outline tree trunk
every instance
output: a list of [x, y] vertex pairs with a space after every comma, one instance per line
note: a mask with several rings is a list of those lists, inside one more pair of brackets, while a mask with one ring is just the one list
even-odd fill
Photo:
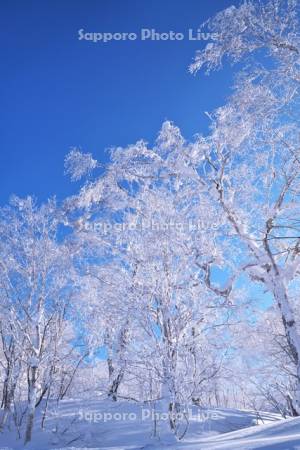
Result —
[[8, 367], [3, 387], [3, 395], [1, 407], [4, 409], [4, 412], [0, 427], [3, 428], [8, 418], [13, 411], [14, 409], [14, 399], [17, 380], [13, 373], [13, 368], [9, 367]]
[[32, 436], [32, 432], [34, 423], [34, 419], [37, 399], [37, 367], [31, 367], [28, 379], [28, 414], [25, 439], [25, 445], [29, 442], [31, 441]]
[[177, 416], [180, 410], [180, 406], [176, 400], [176, 392], [172, 360], [171, 367], [168, 367], [170, 363], [169, 360], [164, 362], [164, 379], [162, 385], [161, 395], [162, 399], [162, 404], [163, 412], [166, 411], [168, 412], [169, 420], [169, 426], [172, 434], [176, 437], [177, 425], [178, 425]]
[[300, 416], [300, 337], [296, 325], [295, 316], [291, 306], [290, 301], [287, 295], [285, 287], [279, 279], [278, 275], [275, 280], [274, 296], [281, 314], [283, 324], [288, 345], [290, 350], [291, 356], [295, 364], [296, 368], [296, 379], [295, 394], [292, 400], [292, 410], [295, 415]]
[[123, 379], [124, 375], [124, 371], [125, 370], [121, 369], [118, 374], [116, 378], [112, 381], [111, 387], [109, 388], [108, 397], [110, 397], [114, 400], [112, 401], [117, 401], [117, 396], [118, 390]]

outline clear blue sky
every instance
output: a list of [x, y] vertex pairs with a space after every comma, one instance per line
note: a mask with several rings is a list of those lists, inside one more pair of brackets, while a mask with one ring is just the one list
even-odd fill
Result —
[[238, 2], [234, 0], [51, 0], [38, 1], [11, 0], [1, 2], [0, 29], [1, 64], [0, 79], [1, 116], [0, 121], [0, 204], [5, 204], [12, 193], [22, 196], [33, 194], [41, 201], [55, 194], [60, 199], [77, 191], [79, 185], [73, 184], [64, 175], [63, 163], [65, 155], [72, 146], [79, 146], [84, 151], [92, 152], [97, 159], [107, 161], [107, 148], [116, 145], [124, 146], [141, 138], [153, 142], [163, 120], [170, 119], [180, 126], [185, 136], [191, 138], [196, 132], [206, 132], [208, 120], [204, 113], [223, 103], [232, 81], [232, 74], [229, 68], [207, 77], [202, 74], [195, 77], [190, 75], [187, 70], [196, 50], [203, 46], [203, 42], [181, 41], [117, 41], [104, 44], [78, 40], [78, 30], [83, 28], [87, 31], [100, 32], [140, 32], [140, 28], [154, 28], [160, 32], [174, 31], [186, 33], [189, 28], [196, 29], [205, 20], [217, 11]]

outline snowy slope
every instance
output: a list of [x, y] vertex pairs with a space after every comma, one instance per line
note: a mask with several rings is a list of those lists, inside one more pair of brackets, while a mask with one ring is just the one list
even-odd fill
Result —
[[[277, 415], [265, 413], [261, 414], [264, 424], [257, 425], [257, 417], [254, 412], [229, 409], [205, 409], [193, 408], [190, 412], [190, 427], [182, 441], [170, 443], [167, 434], [167, 422], [161, 419], [157, 425], [159, 438], [153, 438], [153, 421], [147, 416], [151, 413], [147, 405], [125, 402], [112, 403], [106, 400], [85, 401], [81, 400], [67, 400], [62, 402], [58, 408], [52, 403], [50, 410], [51, 414], [46, 422], [44, 432], [40, 428], [40, 417], [38, 417], [35, 426], [34, 439], [32, 443], [25, 448], [32, 450], [83, 450], [87, 449], [94, 450], [165, 450], [200, 450], [237, 449], [241, 450], [262, 449], [287, 450], [300, 449], [300, 419], [279, 420]], [[16, 440], [15, 431], [7, 432], [0, 434], [0, 450], [19, 450], [24, 448], [22, 440]]]
[[186, 449], [195, 450], [209, 450], [228, 449], [250, 450], [254, 449], [273, 450], [300, 450], [300, 418], [293, 418], [273, 424], [261, 425], [257, 427], [248, 428], [234, 432], [228, 433], [204, 440], [200, 441], [198, 446], [196, 445], [186, 446]]

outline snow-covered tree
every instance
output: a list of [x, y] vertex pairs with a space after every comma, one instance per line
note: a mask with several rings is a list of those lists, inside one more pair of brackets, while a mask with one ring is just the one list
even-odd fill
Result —
[[14, 197], [9, 206], [0, 209], [0, 232], [1, 236], [0, 251], [1, 256], [0, 275], [1, 304], [0, 309], [2, 352], [5, 356], [4, 364], [5, 376], [3, 391], [3, 405], [6, 410], [11, 410], [14, 399], [15, 386], [23, 370], [26, 375], [27, 383], [27, 422], [25, 443], [31, 440], [36, 406], [49, 391], [54, 377], [62, 360], [61, 348], [64, 344], [65, 350], [71, 341], [69, 320], [75, 279], [70, 250], [59, 235], [59, 224], [57, 210], [54, 200], [38, 207], [32, 198], [21, 199]]
[[299, 120], [296, 112], [299, 102], [299, 57], [300, 41], [297, 2], [278, 0], [264, 3], [245, 2], [239, 8], [231, 7], [221, 12], [205, 25], [219, 34], [219, 40], [199, 52], [191, 69], [196, 71], [204, 67], [211, 70], [219, 67], [223, 59], [227, 57], [235, 62], [242, 60], [247, 56], [252, 56], [252, 64], [247, 63], [240, 73], [235, 84], [235, 91], [226, 105], [216, 110], [212, 117], [211, 134], [204, 141], [200, 140], [194, 145], [202, 151], [200, 166], [207, 171], [200, 174], [200, 184], [206, 183], [212, 200], [222, 209], [236, 240], [243, 246], [250, 278], [263, 284], [272, 295], [278, 308], [289, 349], [297, 369], [293, 407], [296, 414], [300, 415], [300, 328], [297, 322], [290, 291], [292, 284], [299, 275], [299, 234], [297, 217], [299, 213]]
[[[215, 229], [222, 219], [217, 211], [211, 207], [206, 198], [193, 193], [189, 183], [160, 174], [163, 155], [176, 151], [180, 154], [182, 138], [171, 124], [166, 122], [153, 150], [149, 149], [141, 142], [124, 150], [116, 149], [112, 154], [112, 163], [101, 177], [86, 184], [73, 204], [82, 210], [82, 224], [77, 234], [89, 257], [93, 254], [94, 264], [90, 264], [86, 274], [85, 298], [95, 313], [94, 322], [98, 331], [107, 350], [110, 376], [114, 374], [114, 357], [118, 360], [117, 378], [113, 378], [110, 393], [114, 395], [125, 373], [145, 378], [148, 391], [144, 393], [145, 400], [154, 399], [150, 392], [151, 383], [156, 386], [154, 398], [162, 398], [170, 414], [170, 424], [173, 431], [177, 431], [176, 420], [171, 418], [185, 405], [195, 400], [201, 401], [204, 386], [218, 374], [230, 340], [222, 340], [222, 331], [230, 319], [231, 304], [230, 297], [234, 278], [224, 287], [216, 286], [210, 276], [210, 266], [213, 261], [221, 263], [223, 257], [221, 248], [218, 244]], [[160, 161], [155, 173], [155, 167], [149, 167], [149, 161]], [[99, 260], [100, 253], [105, 253], [107, 261]], [[136, 159], [139, 172], [135, 173]]]
[[[218, 39], [198, 53], [191, 67], [192, 73], [204, 68], [210, 71], [219, 68], [225, 58], [236, 62], [245, 63], [238, 73], [234, 86], [234, 92], [226, 104], [210, 114], [211, 130], [207, 136], [198, 136], [193, 143], [185, 142], [178, 129], [169, 122], [164, 123], [156, 145], [151, 149], [142, 140], [124, 149], [115, 149], [112, 153], [112, 163], [103, 176], [83, 188], [80, 197], [81, 206], [99, 202], [118, 210], [125, 200], [129, 209], [137, 191], [145, 192], [151, 202], [151, 187], [168, 182], [170, 193], [178, 186], [190, 205], [199, 205], [194, 217], [201, 220], [205, 217], [203, 205], [208, 205], [207, 214], [214, 210], [217, 217], [215, 239], [217, 251], [209, 258], [199, 263], [207, 287], [224, 298], [232, 291], [234, 279], [246, 274], [251, 281], [260, 283], [272, 294], [280, 316], [289, 348], [297, 369], [294, 392], [293, 410], [300, 415], [300, 343], [299, 328], [290, 295], [291, 287], [299, 275], [299, 223], [297, 219], [299, 212], [299, 119], [297, 113], [299, 102], [299, 53], [300, 43], [297, 5], [295, 1], [274, 0], [260, 3], [248, 1], [239, 6], [227, 8], [208, 21], [204, 27], [218, 35]], [[226, 265], [230, 274], [226, 285], [221, 288], [214, 286], [212, 275], [215, 267]], [[197, 248], [200, 256], [202, 249], [198, 243]]]

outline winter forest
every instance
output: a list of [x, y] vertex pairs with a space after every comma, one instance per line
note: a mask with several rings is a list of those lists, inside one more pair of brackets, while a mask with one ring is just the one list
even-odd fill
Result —
[[[252, 0], [222, 10], [202, 25], [202, 31], [219, 36], [190, 57], [190, 76], [222, 70], [223, 66], [232, 65], [234, 70], [231, 93], [225, 103], [206, 113], [210, 122], [210, 132], [186, 141], [178, 125], [166, 119], [152, 145], [142, 140], [124, 147], [111, 148], [109, 164], [97, 159], [96, 155], [74, 148], [65, 156], [65, 177], [82, 184], [78, 193], [58, 203], [53, 197], [43, 204], [33, 197], [20, 198], [15, 195], [0, 211], [0, 446], [6, 449], [147, 449], [287, 449], [300, 448], [300, 319], [299, 297], [300, 291], [300, 38], [299, 3], [295, 0]], [[254, 441], [251, 432], [263, 437]], [[141, 420], [142, 409], [148, 420]]]

